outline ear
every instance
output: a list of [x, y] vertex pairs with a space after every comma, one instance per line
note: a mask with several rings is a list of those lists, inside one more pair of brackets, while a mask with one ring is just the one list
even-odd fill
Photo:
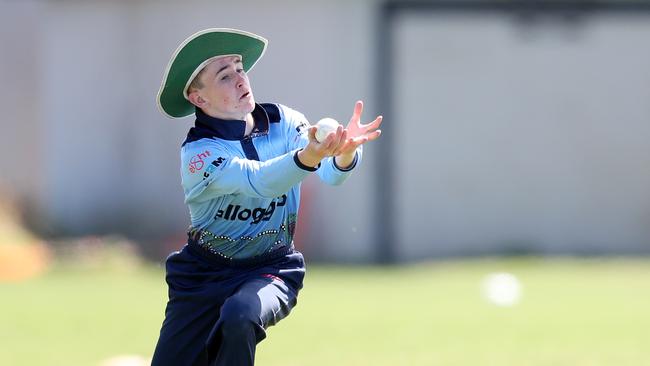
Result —
[[207, 101], [202, 98], [198, 90], [194, 90], [188, 94], [188, 98], [191, 103], [197, 107], [202, 108], [206, 106], [207, 102]]

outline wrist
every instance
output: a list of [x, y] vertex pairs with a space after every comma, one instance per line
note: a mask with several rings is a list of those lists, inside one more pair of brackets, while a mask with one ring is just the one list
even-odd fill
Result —
[[316, 168], [324, 157], [317, 154], [306, 148], [299, 151], [296, 156], [300, 163], [308, 167]]
[[351, 170], [354, 166], [356, 162], [356, 150], [353, 150], [352, 152], [339, 155], [334, 157], [334, 163], [336, 167], [340, 170], [344, 171]]

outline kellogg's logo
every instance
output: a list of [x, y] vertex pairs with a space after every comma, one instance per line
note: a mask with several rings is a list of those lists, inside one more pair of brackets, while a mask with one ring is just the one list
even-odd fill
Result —
[[[249, 208], [244, 208], [240, 205], [229, 204], [225, 211], [220, 209], [214, 217], [216, 220], [218, 218], [229, 221], [246, 221], [251, 220], [251, 225], [260, 223], [262, 221], [269, 221], [275, 212], [276, 208], [285, 206], [287, 202], [287, 195], [283, 193], [282, 197], [278, 197], [273, 200], [268, 207], [260, 207], [251, 209]], [[289, 230], [293, 230], [292, 226]]]
[[207, 150], [204, 152], [199, 154], [192, 157], [188, 165], [188, 169], [190, 173], [194, 173], [201, 170], [204, 166], [205, 164], [204, 159], [206, 159], [210, 156], [210, 152]]

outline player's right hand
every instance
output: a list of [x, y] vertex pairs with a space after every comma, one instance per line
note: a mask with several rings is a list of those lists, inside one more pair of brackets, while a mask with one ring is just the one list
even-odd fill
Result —
[[343, 128], [343, 126], [339, 126], [336, 131], [329, 134], [324, 141], [320, 143], [317, 141], [315, 136], [317, 128], [315, 126], [311, 126], [308, 131], [309, 144], [301, 151], [297, 154], [299, 159], [304, 165], [314, 167], [318, 165], [322, 159], [329, 156], [333, 156], [345, 145], [347, 137], [347, 129]]

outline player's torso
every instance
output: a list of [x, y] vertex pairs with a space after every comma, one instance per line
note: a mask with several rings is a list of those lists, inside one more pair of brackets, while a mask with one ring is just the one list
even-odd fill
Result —
[[[193, 225], [202, 229], [203, 239], [223, 253], [237, 257], [247, 257], [257, 255], [279, 246], [290, 245], [295, 227], [300, 197], [300, 184], [296, 184], [287, 192], [274, 198], [260, 198], [237, 193], [219, 196], [203, 202], [188, 203]], [[235, 157], [263, 162], [288, 153], [289, 149], [283, 123], [270, 123], [268, 131], [254, 132], [240, 140], [228, 140], [216, 138], [202, 139], [193, 142], [188, 147], [191, 152], [184, 158], [182, 169], [186, 170], [183, 174], [200, 175], [206, 179], [220, 162]], [[220, 151], [217, 157], [214, 151]]]

